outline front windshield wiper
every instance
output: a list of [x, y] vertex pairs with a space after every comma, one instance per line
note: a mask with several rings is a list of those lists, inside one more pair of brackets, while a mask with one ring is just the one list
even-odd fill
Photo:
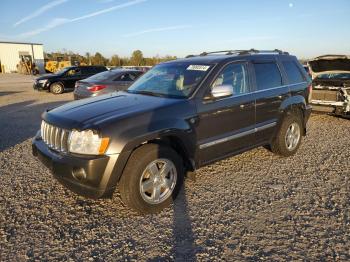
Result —
[[167, 97], [167, 95], [159, 93], [151, 92], [152, 91], [140, 90], [126, 90], [127, 92], [135, 94], [140, 94], [152, 96], [161, 97]]

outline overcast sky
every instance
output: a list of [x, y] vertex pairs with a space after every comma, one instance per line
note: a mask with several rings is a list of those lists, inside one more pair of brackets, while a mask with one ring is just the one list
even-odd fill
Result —
[[325, 54], [350, 54], [350, 0], [308, 0], [297, 0], [293, 1], [275, 0], [131, 0], [0, 0], [0, 40], [35, 42], [43, 43], [45, 51], [55, 51], [65, 49], [81, 53], [98, 51], [107, 57], [116, 54], [127, 56], [135, 49], [141, 49], [145, 56], [162, 55], [176, 55], [180, 57], [190, 54], [213, 50], [240, 49], [282, 49], [290, 52], [301, 58], [307, 58]]

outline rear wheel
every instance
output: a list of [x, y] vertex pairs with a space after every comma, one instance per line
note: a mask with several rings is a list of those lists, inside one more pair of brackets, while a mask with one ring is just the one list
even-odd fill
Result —
[[302, 119], [301, 115], [297, 112], [289, 112], [284, 118], [281, 126], [275, 138], [271, 144], [271, 151], [282, 156], [290, 156], [295, 154], [300, 146], [303, 133], [302, 123]]
[[171, 204], [176, 197], [182, 185], [184, 170], [182, 160], [180, 156], [175, 151], [168, 147], [155, 144], [147, 144], [135, 150], [131, 156], [125, 168], [119, 183], [119, 188], [122, 200], [126, 205], [143, 214], [151, 213], [155, 213], [160, 211]]
[[54, 94], [59, 94], [63, 93], [64, 89], [63, 85], [60, 83], [55, 83], [51, 84], [50, 88], [50, 92]]

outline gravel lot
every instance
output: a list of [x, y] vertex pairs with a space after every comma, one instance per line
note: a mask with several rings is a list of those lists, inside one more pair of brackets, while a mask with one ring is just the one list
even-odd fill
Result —
[[289, 158], [280, 158], [262, 148], [257, 149], [198, 170], [196, 182], [187, 181], [183, 191], [173, 207], [159, 214], [142, 217], [134, 214], [123, 206], [117, 194], [111, 199], [91, 200], [80, 197], [64, 189], [52, 176], [31, 154], [31, 138], [39, 128], [41, 111], [73, 99], [71, 93], [55, 96], [51, 94], [34, 92], [31, 86], [32, 78], [28, 76], [10, 75], [0, 75], [0, 260], [50, 260], [107, 261], [134, 260], [141, 261], [176, 260], [180, 261], [247, 260], [350, 260], [350, 160], [349, 120], [323, 115], [313, 115], [309, 121], [308, 134], [296, 156]]

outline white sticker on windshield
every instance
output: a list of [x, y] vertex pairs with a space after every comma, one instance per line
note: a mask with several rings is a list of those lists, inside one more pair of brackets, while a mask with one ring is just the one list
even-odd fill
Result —
[[189, 66], [188, 66], [187, 70], [192, 70], [203, 71], [207, 71], [210, 67], [211, 66], [203, 65], [191, 65]]

